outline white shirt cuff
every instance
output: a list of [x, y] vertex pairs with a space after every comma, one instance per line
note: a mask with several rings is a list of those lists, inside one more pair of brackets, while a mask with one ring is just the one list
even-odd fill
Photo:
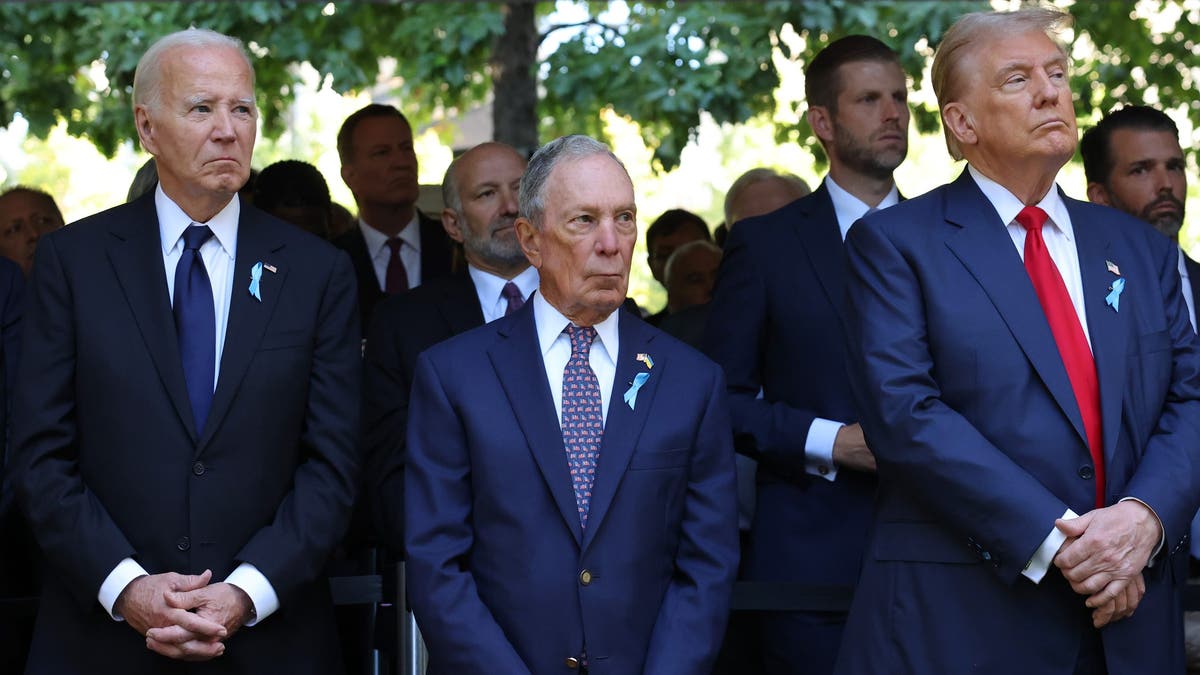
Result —
[[98, 600], [108, 614], [116, 621], [124, 621], [123, 617], [114, 613], [114, 605], [120, 595], [129, 584], [137, 578], [148, 575], [148, 573], [141, 565], [131, 558], [124, 558], [110, 573], [101, 584], [98, 594]]
[[[1036, 584], [1040, 582], [1047, 572], [1054, 558], [1062, 544], [1066, 541], [1066, 535], [1053, 525], [1049, 534], [1026, 565], [1021, 574]], [[1063, 521], [1078, 518], [1078, 515], [1068, 508], [1062, 517]]]
[[1154, 567], [1155, 558], [1162, 549], [1165, 544], [1165, 530], [1159, 517], [1152, 507], [1142, 500], [1135, 497], [1126, 497], [1118, 500], [1118, 503], [1129, 500], [1138, 502], [1147, 508], [1154, 516], [1158, 525], [1160, 536], [1159, 542], [1151, 554], [1146, 567]]
[[225, 582], [235, 586], [245, 592], [252, 602], [255, 615], [243, 625], [253, 626], [265, 619], [277, 610], [279, 606], [277, 594], [268, 580], [255, 566], [244, 561], [226, 578]]
[[833, 449], [837, 433], [845, 424], [821, 418], [814, 418], [806, 437], [805, 448], [805, 471], [810, 475], [819, 477], [831, 482], [835, 480], [837, 475], [837, 467], [833, 461]]

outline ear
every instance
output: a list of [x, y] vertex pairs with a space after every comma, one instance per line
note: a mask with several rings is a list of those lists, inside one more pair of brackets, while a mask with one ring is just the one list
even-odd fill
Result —
[[154, 126], [147, 108], [145, 104], [137, 104], [134, 109], [136, 130], [142, 145], [145, 150], [152, 155], [158, 156], [157, 144], [154, 135]]
[[823, 106], [810, 106], [806, 114], [809, 123], [818, 139], [827, 143], [834, 141], [834, 122], [829, 109]]
[[453, 209], [446, 208], [441, 211], [441, 220], [444, 230], [451, 239], [459, 243], [463, 243], [464, 239], [459, 222], [457, 213]]
[[514, 227], [520, 247], [533, 267], [540, 269], [542, 262], [540, 251], [540, 231], [527, 219], [523, 217], [518, 217], [515, 222]]
[[975, 145], [978, 141], [978, 136], [975, 130], [975, 123], [967, 107], [960, 102], [956, 101], [946, 104], [942, 109], [942, 117], [943, 123], [960, 145]]
[[354, 175], [353, 164], [342, 163], [340, 170], [340, 174], [345, 184], [353, 193], [353, 185], [352, 183]]
[[1096, 182], [1089, 182], [1086, 191], [1088, 199], [1090, 202], [1107, 206], [1113, 206], [1107, 189], [1103, 184]]

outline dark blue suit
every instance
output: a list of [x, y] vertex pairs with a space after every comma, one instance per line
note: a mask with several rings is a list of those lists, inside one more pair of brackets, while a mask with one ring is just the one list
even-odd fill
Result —
[[[560, 430], [535, 329], [533, 301], [520, 311], [430, 348], [418, 359], [409, 414], [405, 544], [408, 557], [410, 599], [430, 651], [431, 673], [568, 673], [565, 660], [585, 652], [591, 675], [646, 673], [707, 673], [715, 657], [726, 622], [737, 557], [733, 459], [721, 371], [701, 355], [623, 311], [619, 319], [620, 352], [586, 530], [581, 529]], [[635, 357], [650, 354], [654, 364], [632, 410], [621, 398], [627, 386], [646, 366]]]
[[[851, 613], [839, 666], [840, 673], [1071, 673], [1090, 627], [1090, 612], [1053, 565], [1038, 586], [1020, 573], [1066, 508], [1082, 514], [1095, 507], [1095, 478], [1078, 407], [1037, 296], [1004, 224], [966, 171], [956, 182], [859, 221], [849, 232], [848, 326], [852, 377], [866, 432], [879, 461], [880, 486], [874, 534]], [[1176, 584], [1182, 580], [1189, 522], [1200, 496], [1200, 363], [1180, 289], [1175, 244], [1136, 219], [1107, 208], [1066, 198], [1079, 258], [1087, 322], [1098, 375], [1107, 479], [1106, 504], [1132, 494], [1148, 503], [1162, 520], [1167, 540], [1153, 567], [1144, 570], [1147, 592], [1133, 616], [1104, 627], [1100, 633], [1109, 675], [1184, 672]], [[1104, 303], [1115, 277], [1106, 262], [1116, 263], [1126, 282], [1117, 312]]]
[[[19, 496], [48, 563], [29, 669], [37, 673], [217, 673], [250, 672], [329, 673], [341, 671], [328, 584], [320, 572], [348, 521], [358, 475], [357, 415], [360, 371], [360, 344], [352, 268], [346, 256], [316, 237], [253, 208], [243, 205], [238, 228], [235, 272], [222, 359], [211, 410], [203, 428], [194, 427], [172, 315], [153, 193], [78, 222], [40, 239], [29, 295], [14, 417], [15, 479]], [[185, 664], [154, 654], [128, 625], [111, 620], [97, 600], [98, 588], [120, 560], [132, 557], [150, 573], [211, 571], [221, 581], [241, 562], [251, 563], [269, 580], [281, 603], [277, 612], [230, 638], [226, 654], [206, 664]], [[249, 294], [250, 269], [257, 261], [274, 266], [276, 272], [263, 274], [259, 301]]]
[[[805, 473], [805, 440], [815, 417], [850, 424], [859, 419], [847, 378], [843, 319], [845, 274], [843, 244], [832, 201], [824, 183], [815, 192], [776, 211], [741, 222], [729, 235], [714, 293], [705, 340], [705, 351], [724, 368], [729, 388], [732, 419], [738, 450], [759, 460], [756, 508], [749, 551], [745, 554], [744, 575], [752, 580], [850, 587], [856, 582], [868, 531], [875, 480], [873, 475], [843, 469], [832, 482]], [[829, 672], [836, 657], [842, 614], [808, 617], [767, 616], [765, 630], [770, 661], [788, 661], [805, 672]]]

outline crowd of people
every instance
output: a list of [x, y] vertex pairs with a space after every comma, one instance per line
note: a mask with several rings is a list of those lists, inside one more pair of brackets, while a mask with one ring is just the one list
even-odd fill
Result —
[[[294, 159], [251, 171], [257, 119], [253, 63], [239, 40], [198, 28], [159, 39], [141, 56], [133, 86], [135, 129], [150, 159], [121, 205], [65, 226], [51, 195], [23, 186], [0, 193], [0, 423], [7, 432], [0, 472], [0, 596], [38, 596], [36, 618], [6, 614], [0, 651], [25, 673], [364, 673], [393, 667], [366, 655], [390, 649], [358, 612], [334, 610], [327, 575], [369, 559], [406, 563], [407, 598], [429, 651], [428, 673], [1107, 674], [1184, 673], [1182, 590], [1200, 555], [1200, 356], [1195, 339], [1200, 267], [1180, 250], [1187, 170], [1175, 123], [1146, 105], [1115, 109], [1079, 138], [1061, 32], [1071, 17], [1055, 9], [1027, 9], [962, 16], [938, 45], [931, 72], [949, 155], [967, 165], [957, 180], [922, 195], [902, 195], [892, 175], [908, 155], [908, 78], [895, 51], [871, 35], [833, 40], [806, 67], [807, 118], [830, 163], [815, 190], [794, 175], [754, 168], [730, 185], [717, 229], [683, 207], [662, 213], [645, 229], [646, 265], [668, 294], [665, 308], [649, 314], [627, 297], [640, 217], [626, 166], [600, 141], [576, 134], [552, 140], [528, 157], [502, 142], [485, 142], [458, 155], [445, 173], [441, 214], [420, 212], [412, 125], [393, 105], [370, 104], [345, 119], [336, 138], [342, 178], [355, 198], [354, 215], [332, 202], [326, 179], [310, 164]], [[853, 592], [847, 608], [730, 613], [734, 581]], [[1080, 145], [1089, 203], [1068, 198], [1055, 179]]]

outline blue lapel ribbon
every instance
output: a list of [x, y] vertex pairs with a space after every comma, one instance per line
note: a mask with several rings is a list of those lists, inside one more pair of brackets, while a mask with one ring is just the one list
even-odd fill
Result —
[[1121, 277], [1114, 280], [1111, 288], [1111, 292], [1105, 297], [1105, 302], [1115, 310], [1113, 311], [1119, 311], [1119, 298], [1125, 286], [1125, 278]]
[[637, 373], [634, 379], [628, 390], [627, 389], [623, 396], [624, 401], [628, 404], [631, 410], [634, 409], [638, 392], [648, 379], [650, 375], [648, 372]]
[[262, 301], [260, 290], [260, 283], [263, 271], [263, 262], [257, 262], [251, 269], [251, 278], [248, 291], [254, 298], [260, 302]]

